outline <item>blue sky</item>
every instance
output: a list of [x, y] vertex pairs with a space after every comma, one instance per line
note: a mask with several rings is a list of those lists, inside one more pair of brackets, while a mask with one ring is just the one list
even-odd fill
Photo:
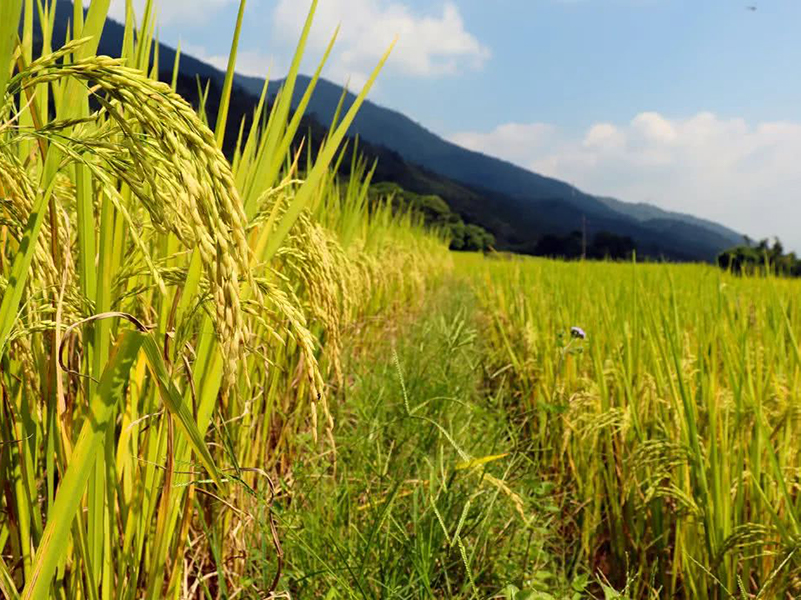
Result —
[[[398, 109], [430, 129], [465, 146], [493, 154], [542, 173], [570, 181], [589, 192], [649, 203], [714, 219], [757, 237], [778, 234], [789, 246], [801, 250], [801, 124], [801, 42], [798, 38], [801, 2], [792, 0], [321, 0], [309, 54], [309, 69], [339, 22], [343, 31], [326, 75], [337, 83], [360, 84], [396, 32], [401, 40], [371, 97], [377, 103]], [[238, 70], [264, 76], [272, 62], [272, 75], [283, 75], [310, 0], [248, 0]], [[238, 0], [161, 0], [161, 39], [221, 65], [225, 62]]]

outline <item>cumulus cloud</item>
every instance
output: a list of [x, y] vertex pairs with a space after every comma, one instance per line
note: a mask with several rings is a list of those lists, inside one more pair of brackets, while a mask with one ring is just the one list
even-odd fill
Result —
[[[257, 51], [249, 50], [244, 50], [240, 48], [237, 53], [236, 73], [255, 77], [266, 78], [268, 74], [272, 78], [284, 75], [287, 69], [285, 65], [275, 60], [273, 56], [267, 55]], [[229, 56], [227, 52], [223, 54], [210, 53], [205, 47], [192, 44], [182, 43], [182, 53], [191, 56], [225, 71], [228, 65]]]
[[625, 134], [614, 125], [609, 123], [599, 123], [592, 126], [587, 132], [582, 144], [586, 148], [591, 149], [593, 148], [610, 150], [619, 148], [625, 144], [626, 138]]
[[[390, 67], [407, 75], [427, 77], [453, 74], [465, 69], [481, 67], [490, 55], [489, 49], [467, 30], [457, 7], [452, 1], [448, 1], [438, 10], [417, 14], [401, 2], [394, 0], [327, 0], [318, 4], [310, 44], [319, 49], [324, 47], [337, 25], [342, 24], [332, 65], [335, 77], [350, 76], [359, 84], [374, 67], [396, 35], [400, 37], [391, 57]], [[273, 15], [276, 33], [288, 40], [295, 40], [306, 18], [310, 2], [298, 0], [280, 0]]]
[[451, 136], [451, 141], [463, 147], [479, 151], [492, 156], [498, 156], [515, 163], [523, 165], [527, 163], [533, 155], [544, 153], [558, 141], [558, 129], [551, 125], [540, 123], [525, 124], [521, 123], [506, 123], [487, 133], [473, 132], [462, 132]]
[[[156, 4], [159, 24], [166, 24], [180, 20], [185, 22], [189, 21], [195, 23], [206, 21], [218, 9], [237, 3], [237, 0], [157, 0]], [[126, 10], [126, 0], [111, 0], [108, 16], [120, 22], [124, 21]], [[137, 18], [141, 18], [147, 0], [133, 0], [133, 5]], [[83, 0], [84, 6], [88, 6], [92, 0]]]
[[652, 203], [667, 209], [681, 211], [716, 220], [755, 237], [778, 235], [793, 248], [801, 250], [801, 234], [796, 225], [801, 219], [801, 174], [797, 157], [801, 155], [801, 123], [783, 122], [750, 123], [740, 118], [723, 118], [707, 111], [684, 118], [670, 118], [654, 112], [645, 112], [637, 115], [626, 124], [596, 123], [579, 135], [572, 135], [548, 124], [506, 124], [487, 133], [463, 132], [451, 136], [452, 141], [469, 148], [495, 155], [542, 174], [566, 180], [591, 193], [613, 196], [627, 201]]

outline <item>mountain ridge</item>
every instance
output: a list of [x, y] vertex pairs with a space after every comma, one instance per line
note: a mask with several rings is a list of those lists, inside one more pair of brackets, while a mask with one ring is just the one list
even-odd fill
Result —
[[[427, 129], [402, 113], [367, 100], [363, 105], [350, 131], [373, 143], [385, 145], [398, 152], [406, 159], [429, 168], [450, 178], [472, 186], [499, 192], [511, 197], [526, 200], [534, 198], [560, 197], [592, 212], [606, 214], [606, 208], [643, 222], [653, 219], [676, 219], [713, 231], [735, 243], [742, 241], [742, 235], [730, 228], [710, 220], [680, 212], [670, 211], [648, 203], [633, 203], [613, 198], [590, 194], [564, 181], [534, 172], [483, 152], [463, 148]], [[333, 95], [338, 102], [342, 88], [328, 81], [321, 81], [306, 111], [315, 114], [324, 122], [333, 112]], [[483, 170], [474, 168], [476, 162], [488, 162], [503, 171], [494, 177], [500, 181], [491, 182]], [[404, 127], [420, 130], [413, 139], [399, 140], [397, 132], [400, 121]], [[450, 164], [440, 164], [441, 155], [456, 152], [461, 159], [469, 158], [467, 163], [462, 162], [458, 169], [454, 165], [457, 161], [455, 157], [449, 157]], [[533, 184], [543, 186], [548, 192], [532, 196], [529, 188]], [[259, 80], [255, 78], [242, 78], [242, 85], [250, 90]], [[350, 93], [344, 106], [348, 107], [355, 97]], [[430, 141], [436, 144], [436, 150], [428, 150]], [[378, 117], [375, 122], [367, 123], [373, 116], [373, 112]], [[296, 102], [300, 92], [296, 92]]]

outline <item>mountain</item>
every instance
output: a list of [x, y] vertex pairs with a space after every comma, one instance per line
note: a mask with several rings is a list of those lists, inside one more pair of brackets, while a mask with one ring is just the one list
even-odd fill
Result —
[[[412, 164], [425, 165], [426, 169], [478, 192], [485, 199], [486, 207], [480, 207], [465, 199], [469, 205], [459, 209], [481, 222], [492, 214], [496, 219], [505, 214], [503, 231], [493, 231], [501, 242], [507, 243], [512, 249], [523, 250], [530, 246], [531, 234], [558, 233], [580, 228], [585, 218], [589, 232], [605, 230], [632, 236], [642, 253], [684, 260], [711, 260], [723, 249], [742, 243], [742, 234], [714, 222], [640, 203], [634, 204], [586, 193], [562, 181], [534, 173], [503, 160], [463, 148], [438, 136], [399, 112], [379, 106], [368, 100], [362, 105], [350, 132], [374, 144], [391, 148]], [[342, 93], [342, 88], [327, 81], [320, 81], [307, 110], [324, 123], [330, 121]], [[242, 77], [239, 84], [251, 91], [260, 90], [263, 81], [253, 78]], [[356, 96], [348, 93], [344, 106], [349, 108]], [[305, 85], [301, 85], [294, 100], [298, 101]], [[278, 89], [280, 81], [272, 87]]]
[[651, 220], [667, 219], [683, 221], [712, 231], [736, 244], [742, 243], [743, 239], [742, 235], [731, 229], [710, 220], [699, 218], [689, 214], [665, 210], [653, 205], [645, 203], [630, 203], [607, 197], [597, 197], [603, 202], [613, 209], [633, 217], [638, 220], [643, 222]]
[[[586, 193], [562, 181], [537, 174], [505, 161], [460, 147], [438, 136], [399, 112], [382, 107], [368, 100], [363, 104], [348, 134], [360, 138], [359, 148], [368, 158], [379, 160], [375, 181], [395, 183], [416, 194], [440, 196], [466, 223], [481, 225], [495, 235], [498, 249], [535, 254], [538, 240], [547, 235], [568, 235], [584, 227], [589, 236], [607, 232], [632, 238], [639, 256], [674, 260], [711, 261], [723, 250], [742, 243], [742, 235], [716, 223], [688, 215], [666, 211], [647, 204], [634, 204]], [[321, 78], [312, 97], [302, 131], [311, 131], [314, 139], [325, 134], [325, 123], [330, 123], [344, 89]], [[197, 97], [196, 79], [212, 81], [213, 88], [220, 88], [225, 75], [222, 71], [182, 52], [180, 64], [180, 91], [191, 101]], [[264, 79], [237, 75], [229, 127], [237, 129], [241, 118], [249, 115], [263, 89]], [[119, 55], [124, 31], [121, 25], [109, 20], [105, 27], [99, 50], [102, 54]], [[73, 11], [70, 0], [58, 0], [54, 45], [61, 44]], [[159, 48], [160, 72], [171, 73], [175, 58], [175, 50], [163, 44]], [[300, 75], [293, 100], [296, 106], [310, 79]], [[353, 103], [355, 96], [349, 92], [345, 99], [345, 109]], [[269, 84], [271, 95], [280, 88], [280, 80]], [[206, 108], [213, 123], [216, 107], [213, 103]], [[234, 133], [226, 139], [236, 139]]]

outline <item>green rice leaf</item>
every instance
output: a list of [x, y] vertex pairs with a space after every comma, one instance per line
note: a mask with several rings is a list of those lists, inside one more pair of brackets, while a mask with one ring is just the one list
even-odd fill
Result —
[[11, 74], [12, 62], [12, 58], [17, 39], [19, 22], [22, 6], [22, 0], [3, 0], [0, 4], [0, 95], [4, 95], [6, 86]]
[[186, 436], [188, 441], [202, 463], [218, 487], [222, 487], [222, 480], [218, 469], [198, 429], [192, 414], [187, 406], [182, 400], [182, 395], [175, 386], [169, 374], [160, 350], [152, 336], [148, 336], [143, 342], [143, 346], [148, 363], [157, 383], [161, 398], [165, 406], [175, 419], [179, 427]]

